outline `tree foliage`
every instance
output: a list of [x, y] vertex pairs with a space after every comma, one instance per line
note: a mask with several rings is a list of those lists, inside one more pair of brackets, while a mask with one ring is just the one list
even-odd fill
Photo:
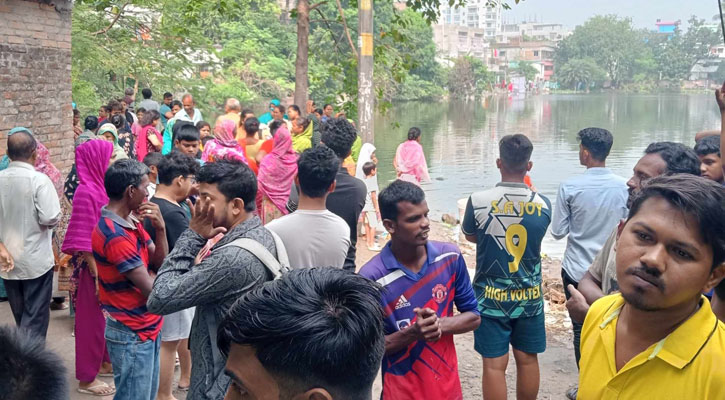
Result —
[[[94, 110], [111, 98], [121, 97], [124, 88], [139, 83], [139, 88], [150, 87], [158, 99], [164, 91], [193, 93], [205, 116], [219, 107], [227, 97], [236, 97], [246, 104], [260, 104], [271, 98], [289, 96], [294, 89], [296, 47], [295, 13], [284, 14], [275, 1], [261, 0], [220, 0], [213, 2], [201, 0], [77, 0], [73, 9], [72, 70], [74, 100], [85, 114]], [[410, 9], [398, 12], [391, 2], [374, 2], [374, 27], [375, 85], [380, 105], [384, 107], [395, 99], [408, 100], [442, 96], [445, 72], [436, 61], [432, 30], [424, 16]], [[346, 35], [357, 38], [357, 1], [340, 1], [349, 31], [345, 31], [336, 2], [330, 1], [321, 4], [310, 13], [309, 83], [310, 96], [320, 104], [327, 102], [340, 105], [350, 118], [355, 118], [357, 103], [357, 61]]]
[[600, 84], [606, 79], [607, 75], [606, 71], [597, 65], [595, 61], [591, 59], [572, 59], [563, 65], [557, 68], [556, 73], [557, 81], [564, 87], [574, 89], [582, 88], [587, 90], [593, 86]]
[[484, 63], [478, 59], [470, 56], [464, 56], [456, 58], [452, 67], [449, 71], [448, 80], [448, 87], [452, 97], [461, 98], [466, 98], [478, 96], [485, 90], [490, 89], [490, 85], [493, 79], [492, 75], [487, 69]]
[[[582, 82], [586, 85], [596, 84], [609, 79], [615, 87], [622, 84], [670, 80], [677, 81], [686, 79], [692, 66], [700, 59], [709, 57], [709, 49], [721, 41], [721, 30], [713, 30], [705, 26], [705, 21], [692, 16], [689, 20], [686, 32], [678, 28], [672, 33], [660, 33], [645, 29], [635, 30], [630, 19], [609, 15], [594, 17], [575, 29], [572, 35], [561, 41], [555, 54], [556, 76], [560, 83], [566, 87], [575, 87]], [[607, 76], [603, 79], [596, 67], [602, 68]]]

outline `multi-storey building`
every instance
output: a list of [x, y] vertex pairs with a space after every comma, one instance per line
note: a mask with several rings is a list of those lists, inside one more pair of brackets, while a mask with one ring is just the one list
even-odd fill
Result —
[[445, 2], [441, 5], [440, 12], [439, 24], [444, 25], [453, 25], [465, 27], [483, 29], [485, 40], [493, 40], [500, 33], [502, 25], [502, 6], [500, 1], [495, 7], [489, 7], [487, 0], [469, 0], [464, 6], [458, 7], [451, 7]]

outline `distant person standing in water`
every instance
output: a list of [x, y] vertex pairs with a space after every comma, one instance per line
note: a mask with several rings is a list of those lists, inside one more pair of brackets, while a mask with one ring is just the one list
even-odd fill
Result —
[[408, 132], [408, 140], [398, 146], [393, 163], [397, 173], [397, 177], [402, 180], [418, 184], [422, 182], [430, 181], [427, 163], [425, 157], [420, 141], [421, 131], [416, 127], [411, 127]]

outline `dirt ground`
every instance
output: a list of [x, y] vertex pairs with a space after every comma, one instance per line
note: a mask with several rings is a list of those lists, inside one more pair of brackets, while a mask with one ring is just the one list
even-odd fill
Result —
[[[565, 307], [565, 300], [561, 280], [561, 261], [545, 257], [542, 262], [547, 338], [547, 350], [539, 356], [540, 372], [540, 387], [538, 399], [566, 399], [565, 394], [566, 390], [578, 382], [578, 374], [575, 362], [572, 340], [572, 326]], [[473, 344], [473, 332], [455, 336], [455, 341], [459, 362], [459, 371], [464, 399], [481, 399], [482, 360], [479, 354], [475, 352]], [[430, 240], [456, 242], [456, 228], [439, 222], [432, 222]], [[462, 240], [458, 242], [467, 264], [471, 278], [475, 269], [475, 245]], [[507, 384], [510, 399], [515, 399], [516, 389], [516, 370], [512, 352], [507, 371]], [[357, 265], [360, 267], [376, 254], [368, 250], [364, 243], [364, 238], [358, 238]], [[374, 388], [376, 398], [381, 389], [379, 378]]]
[[[544, 288], [547, 336], [547, 351], [539, 356], [541, 375], [538, 399], [565, 399], [564, 392], [578, 381], [577, 372], [574, 360], [571, 330], [571, 324], [563, 304], [564, 300], [560, 279], [560, 264], [557, 260], [543, 259]], [[94, 397], [76, 393], [77, 382], [74, 378], [75, 348], [75, 340], [72, 335], [73, 319], [67, 310], [52, 311], [47, 340], [48, 347], [59, 354], [63, 360], [69, 382], [70, 398], [74, 400], [104, 399], [109, 400], [113, 397]], [[482, 363], [481, 358], [473, 349], [473, 333], [456, 336], [455, 340], [459, 362], [459, 371], [464, 399], [481, 399], [481, 379]], [[432, 225], [431, 240], [454, 241], [452, 228], [439, 222]], [[466, 243], [459, 243], [472, 276], [475, 265], [475, 247]], [[515, 367], [512, 354], [506, 376], [510, 398], [515, 399]], [[0, 324], [14, 324], [8, 303], [4, 302], [0, 304]], [[358, 254], [357, 263], [360, 267], [375, 254], [367, 250], [361, 238]], [[378, 398], [381, 388], [381, 382], [379, 376], [374, 386], [374, 398]], [[174, 392], [175, 397], [180, 400], [186, 399], [186, 394], [182, 392]], [[113, 378], [100, 378], [105, 381], [111, 383]], [[178, 378], [178, 368], [176, 372]]]

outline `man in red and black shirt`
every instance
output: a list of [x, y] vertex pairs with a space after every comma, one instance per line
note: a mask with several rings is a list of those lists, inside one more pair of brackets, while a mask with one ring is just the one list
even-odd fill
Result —
[[[127, 159], [114, 162], [105, 174], [104, 185], [110, 202], [102, 209], [101, 218], [92, 235], [92, 247], [97, 266], [99, 284], [99, 298], [103, 308], [108, 312], [105, 335], [107, 346], [113, 367], [116, 392], [114, 399], [152, 400], [156, 397], [158, 386], [160, 343], [158, 337], [162, 324], [162, 317], [148, 312], [146, 304], [153, 282], [151, 266], [159, 267], [168, 252], [164, 223], [158, 205], [146, 201], [148, 194], [148, 168], [138, 161]], [[156, 231], [156, 243], [152, 242], [141, 222], [149, 219]]]

